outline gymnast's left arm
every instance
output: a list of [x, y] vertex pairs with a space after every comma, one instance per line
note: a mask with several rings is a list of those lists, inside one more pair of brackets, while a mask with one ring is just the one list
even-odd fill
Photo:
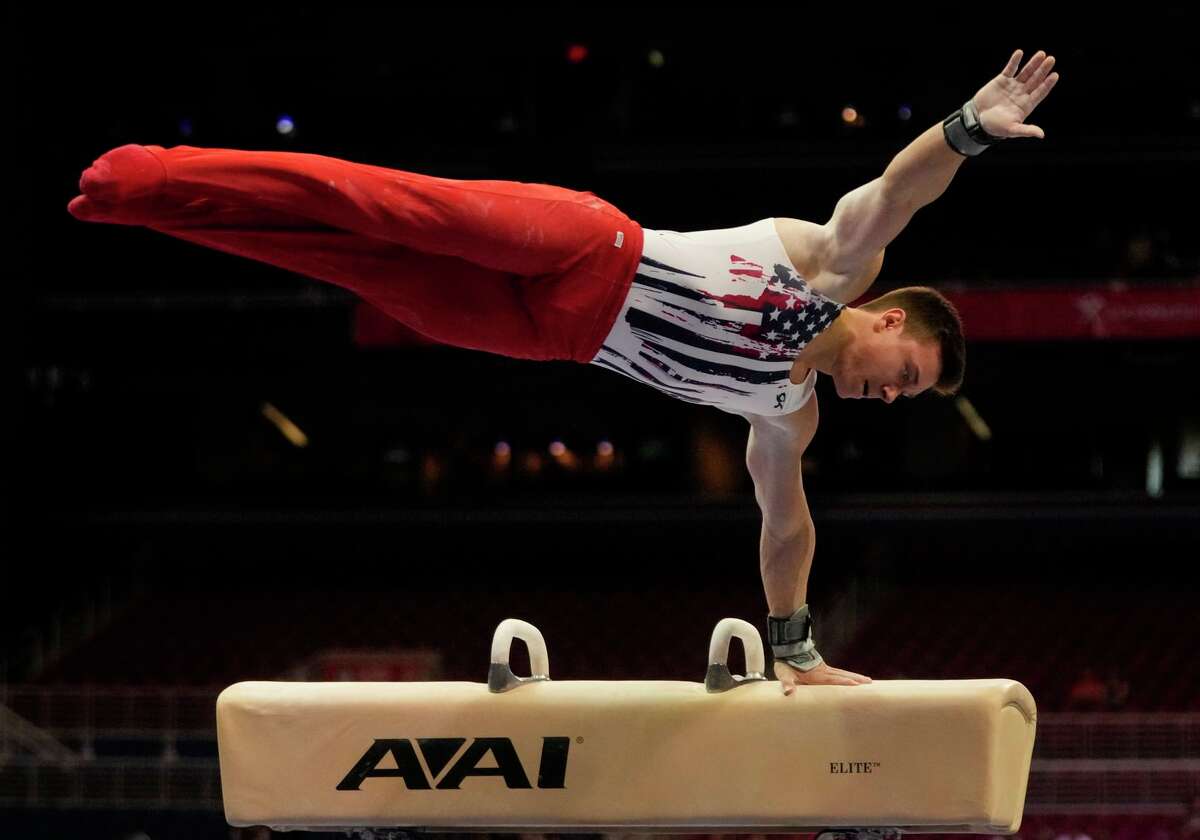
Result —
[[819, 418], [816, 394], [795, 414], [792, 422], [780, 425], [770, 418], [746, 415], [751, 423], [745, 462], [755, 485], [755, 496], [763, 515], [760, 543], [760, 572], [770, 611], [768, 627], [776, 660], [773, 667], [785, 695], [790, 695], [798, 684], [855, 685], [871, 682], [869, 677], [829, 666], [817, 652], [807, 601], [807, 584], [814, 552], [815, 530], [804, 491], [801, 471], [803, 454], [813, 437]]
[[930, 127], [892, 159], [883, 175], [841, 197], [830, 220], [823, 226], [818, 249], [822, 273], [830, 274], [829, 288], [837, 288], [836, 300], [850, 302], [864, 294], [880, 271], [884, 248], [904, 229], [918, 209], [941, 197], [965, 159], [1004, 139], [1027, 137], [1045, 139], [1042, 128], [1024, 122], [1059, 80], [1059, 73], [1049, 73], [1056, 60], [1039, 50], [1018, 73], [1022, 50], [1016, 50], [1003, 70], [976, 93], [962, 111]]

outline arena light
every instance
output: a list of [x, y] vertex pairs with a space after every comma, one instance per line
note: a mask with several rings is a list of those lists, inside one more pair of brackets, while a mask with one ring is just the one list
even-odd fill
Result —
[[289, 136], [295, 132], [295, 124], [291, 117], [287, 115], [282, 115], [277, 119], [276, 126], [276, 130], [280, 135]]
[[955, 401], [955, 406], [969, 427], [979, 440], [990, 441], [993, 436], [990, 428], [969, 400], [964, 396], [958, 396]]
[[605, 438], [597, 442], [596, 451], [592, 458], [592, 464], [594, 470], [601, 471], [607, 471], [613, 467], [615, 460], [615, 448], [611, 442]]
[[1146, 493], [1152, 498], [1160, 498], [1163, 494], [1164, 460], [1162, 447], [1160, 441], [1154, 439], [1148, 452], [1146, 471]]
[[566, 54], [567, 60], [573, 64], [580, 64], [588, 57], [589, 51], [587, 46], [582, 44], [576, 43], [568, 46]]
[[264, 417], [273, 424], [290, 443], [299, 448], [305, 448], [308, 444], [308, 438], [302, 430], [285, 415], [269, 402], [264, 402], [261, 410]]
[[647, 59], [650, 66], [657, 69], [663, 67], [665, 63], [665, 57], [662, 51], [655, 49], [649, 51]]
[[511, 465], [512, 459], [512, 452], [510, 444], [505, 441], [499, 441], [494, 445], [491, 462], [493, 470], [499, 471], [507, 468]]

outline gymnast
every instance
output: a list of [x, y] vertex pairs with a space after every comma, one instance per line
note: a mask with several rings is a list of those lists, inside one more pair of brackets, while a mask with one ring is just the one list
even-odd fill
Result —
[[961, 324], [953, 305], [931, 287], [904, 287], [852, 308], [881, 271], [885, 249], [920, 208], [942, 195], [962, 162], [1004, 139], [1045, 136], [1041, 128], [1024, 122], [1058, 81], [1053, 58], [1040, 50], [1022, 66], [1019, 51], [960, 109], [928, 129], [895, 156], [881, 176], [841, 197], [826, 224], [772, 217], [737, 228], [684, 233], [644, 229], [617, 208], [589, 192], [509, 181], [445, 179], [310, 154], [130, 145], [108, 151], [84, 172], [68, 211], [81, 220], [143, 226], [183, 240], [271, 264], [347, 288], [414, 330], [442, 343], [525, 359], [567, 359], [616, 371], [672, 397], [742, 415], [750, 422], [746, 460], [762, 515], [760, 562], [776, 674], [786, 695], [802, 684], [858, 685], [871, 678], [831, 666], [817, 653], [806, 593], [816, 534], [802, 485], [801, 459], [817, 428], [816, 374], [829, 375], [839, 397], [893, 400], [930, 391], [951, 396], [961, 386], [966, 356]]

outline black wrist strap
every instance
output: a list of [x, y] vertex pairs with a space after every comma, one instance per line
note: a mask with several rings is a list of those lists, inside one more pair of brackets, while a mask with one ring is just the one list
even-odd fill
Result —
[[978, 112], [972, 99], [967, 101], [963, 107], [946, 118], [943, 122], [944, 137], [951, 148], [958, 153], [965, 156], [976, 156], [989, 147], [1005, 139], [988, 134], [980, 122]]
[[773, 651], [777, 657], [786, 657], [810, 648], [813, 632], [813, 620], [807, 603], [785, 620], [768, 615], [768, 637]]
[[815, 648], [813, 620], [807, 603], [785, 620], [768, 615], [768, 634], [775, 659], [803, 671], [809, 671], [822, 664], [823, 659]]

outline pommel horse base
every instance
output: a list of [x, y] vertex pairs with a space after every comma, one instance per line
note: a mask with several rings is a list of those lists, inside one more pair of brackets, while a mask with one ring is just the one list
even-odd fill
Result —
[[[226, 818], [231, 825], [314, 830], [384, 828], [437, 832], [826, 832], [825, 837], [887, 837], [909, 832], [1012, 834], [1020, 827], [1035, 735], [1037, 707], [1028, 689], [1009, 679], [878, 681], [860, 686], [803, 686], [785, 697], [777, 682], [764, 679], [765, 656], [758, 630], [747, 622], [726, 618], [714, 629], [705, 681], [552, 681], [543, 634], [526, 622], [507, 618], [493, 638], [488, 682], [332, 683], [242, 682], [225, 689], [217, 700], [219, 756]], [[526, 642], [533, 675], [517, 678], [508, 665], [513, 638]], [[734, 676], [727, 667], [729, 644], [736, 635], [746, 649], [747, 675]]]

